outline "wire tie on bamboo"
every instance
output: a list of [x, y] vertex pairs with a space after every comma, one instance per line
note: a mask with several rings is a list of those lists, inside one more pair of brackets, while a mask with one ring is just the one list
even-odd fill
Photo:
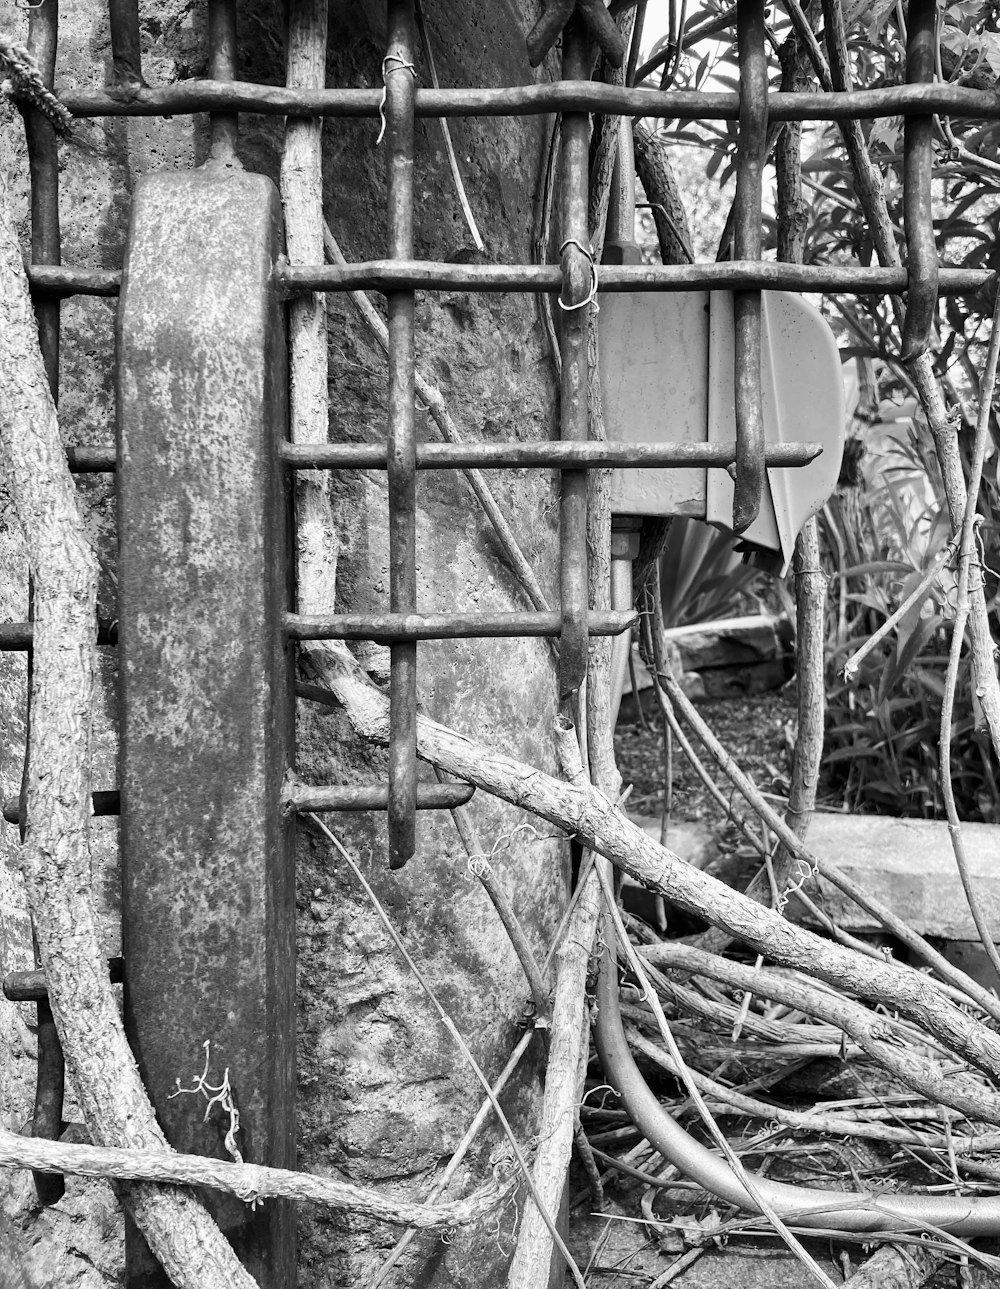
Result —
[[493, 873], [493, 869], [487, 856], [482, 853], [469, 855], [467, 862], [467, 869], [470, 875], [479, 879], [489, 878]]
[[572, 312], [593, 304], [595, 316], [599, 311], [600, 307], [596, 299], [599, 286], [598, 271], [594, 256], [592, 251], [575, 238], [569, 238], [564, 241], [559, 249], [560, 258], [568, 246], [575, 246], [588, 260], [591, 273], [591, 287], [590, 291], [585, 299], [575, 304], [567, 304], [562, 300], [561, 295], [557, 297], [557, 304], [563, 312]]
[[975, 543], [979, 556], [979, 560], [970, 560], [970, 569], [974, 567], [979, 568], [981, 576], [985, 571], [995, 578], [1000, 579], [1000, 573], [987, 563], [985, 548], [981, 532], [986, 517], [976, 514], [973, 524], [973, 532]]
[[578, 1109], [582, 1109], [586, 1104], [590, 1096], [600, 1092], [604, 1093], [599, 1107], [596, 1107], [600, 1110], [604, 1109], [609, 1094], [621, 1100], [621, 1093], [609, 1083], [604, 1083], [587, 1090], [578, 1105]]
[[800, 856], [796, 856], [792, 877], [780, 893], [775, 906], [776, 912], [783, 915], [784, 911], [792, 897], [804, 888], [807, 881], [818, 878], [818, 866], [811, 866]]
[[387, 89], [386, 78], [391, 72], [404, 70], [408, 71], [416, 80], [416, 68], [413, 63], [394, 55], [387, 55], [382, 62], [382, 71], [383, 87], [379, 106], [380, 130], [376, 142], [376, 147], [381, 144], [387, 128], [387, 121], [385, 115], [385, 109], [387, 98]]

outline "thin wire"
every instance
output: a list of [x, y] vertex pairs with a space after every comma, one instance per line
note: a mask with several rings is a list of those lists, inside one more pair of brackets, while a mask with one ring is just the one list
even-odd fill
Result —
[[571, 245], [575, 246], [585, 255], [589, 262], [591, 273], [591, 288], [587, 297], [581, 302], [574, 304], [567, 304], [562, 300], [561, 295], [557, 298], [557, 305], [565, 312], [572, 312], [583, 308], [593, 303], [595, 316], [600, 310], [596, 298], [599, 286], [597, 265], [592, 251], [575, 238], [567, 238], [558, 249], [560, 257], [567, 247]]
[[[471, 207], [459, 166], [447, 118], [441, 117], [439, 122], [444, 140], [450, 168], [458, 199], [471, 235], [478, 251], [483, 255], [486, 249]], [[414, 12], [432, 83], [435, 89], [440, 88], [439, 80], [428, 30], [420, 0], [415, 0]]]
[[398, 950], [431, 1002], [449, 1033], [470, 1065], [489, 1098], [510, 1145], [516, 1161], [541, 1216], [579, 1289], [587, 1289], [577, 1264], [545, 1208], [511, 1125], [493, 1092], [492, 1087], [467, 1044], [438, 998], [432, 986], [409, 953], [400, 935], [386, 914], [381, 903], [356, 862], [329, 828], [315, 814], [309, 813], [307, 817], [333, 845], [352, 870]]
[[[381, 144], [387, 128], [387, 121], [385, 115], [385, 109], [387, 98], [387, 88], [386, 79], [387, 75], [394, 71], [407, 70], [416, 80], [417, 72], [414, 64], [402, 58], [389, 54], [382, 61], [382, 71], [383, 87], [378, 110], [380, 122], [380, 130], [376, 142], [376, 147]], [[394, 63], [394, 66], [387, 66]]]

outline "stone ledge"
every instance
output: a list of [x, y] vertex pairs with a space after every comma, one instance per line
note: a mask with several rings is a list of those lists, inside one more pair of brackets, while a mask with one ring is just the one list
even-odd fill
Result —
[[684, 669], [699, 672], [719, 668], [744, 667], [784, 659], [791, 649], [792, 629], [784, 615], [751, 615], [668, 629], [663, 636], [677, 646]]
[[[961, 883], [946, 822], [818, 813], [810, 826], [806, 845], [820, 857], [834, 864], [888, 906], [920, 934], [955, 941], [977, 941], [978, 937]], [[1000, 825], [964, 823], [962, 831], [968, 861], [985, 915], [1000, 937]], [[820, 905], [843, 930], [868, 932], [880, 929], [873, 919], [830, 884], [820, 880]], [[794, 900], [788, 911], [798, 920], [806, 920], [806, 916]]]

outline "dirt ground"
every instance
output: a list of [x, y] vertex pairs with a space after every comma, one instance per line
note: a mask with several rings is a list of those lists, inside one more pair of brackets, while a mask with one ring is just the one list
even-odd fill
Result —
[[[796, 721], [796, 707], [793, 689], [783, 689], [738, 698], [705, 700], [698, 704], [699, 711], [725, 746], [762, 790], [782, 798], [787, 791]], [[658, 818], [663, 808], [665, 787], [664, 735], [660, 718], [652, 712], [650, 702], [643, 706], [650, 711], [643, 719], [620, 719], [615, 741], [618, 764], [625, 784], [632, 783], [634, 788], [626, 806], [631, 813]], [[679, 820], [716, 820], [720, 810], [683, 754], [675, 747], [672, 759], [672, 816]]]

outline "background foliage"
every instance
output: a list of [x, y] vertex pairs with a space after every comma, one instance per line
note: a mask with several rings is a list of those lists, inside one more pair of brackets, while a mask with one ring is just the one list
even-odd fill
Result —
[[[842, 674], [845, 661], [909, 592], [949, 539], [947, 515], [934, 454], [907, 370], [899, 363], [899, 325], [892, 301], [876, 296], [817, 300], [836, 331], [845, 363], [857, 364], [859, 391], [851, 431], [865, 447], [858, 479], [833, 497], [820, 517], [825, 563], [831, 579], [827, 621], [828, 716], [826, 763], [830, 786], [854, 809], [926, 817], [942, 816], [937, 753], [941, 702], [955, 586], [948, 572], [847, 685]], [[942, 264], [996, 270], [1000, 265], [1000, 123], [935, 119], [934, 220]], [[803, 186], [811, 205], [805, 248], [807, 264], [873, 263], [873, 249], [836, 124], [821, 122], [803, 132]], [[662, 123], [688, 211], [698, 254], [725, 256], [736, 152], [736, 122]], [[939, 300], [934, 346], [935, 364], [966, 460], [971, 443], [978, 375], [989, 337], [992, 295], [986, 292]], [[963, 0], [939, 7], [939, 79], [993, 90], [1000, 75], [1000, 36], [995, 5]], [[966, 819], [1000, 819], [1000, 794], [985, 738], [980, 737], [967, 663], [963, 660], [953, 730], [951, 769], [959, 811]], [[855, 83], [875, 88], [904, 80], [905, 7], [890, 0], [845, 6]], [[716, 538], [704, 538], [704, 595], [689, 568], [677, 612], [689, 617], [708, 606], [720, 617], [754, 585], [725, 563]], [[676, 85], [689, 88], [733, 89], [738, 81], [731, 29], [694, 47], [679, 63]], [[864, 124], [870, 153], [883, 175], [889, 214], [902, 247], [902, 121], [897, 118]], [[1000, 536], [996, 417], [980, 501], [981, 556], [991, 611], [996, 608]], [[771, 11], [773, 86], [778, 84], [778, 50], [789, 37], [789, 21], [779, 6]], [[689, 21], [689, 27], [727, 9], [719, 0], [708, 0]], [[772, 257], [777, 232], [770, 216], [764, 235]]]

